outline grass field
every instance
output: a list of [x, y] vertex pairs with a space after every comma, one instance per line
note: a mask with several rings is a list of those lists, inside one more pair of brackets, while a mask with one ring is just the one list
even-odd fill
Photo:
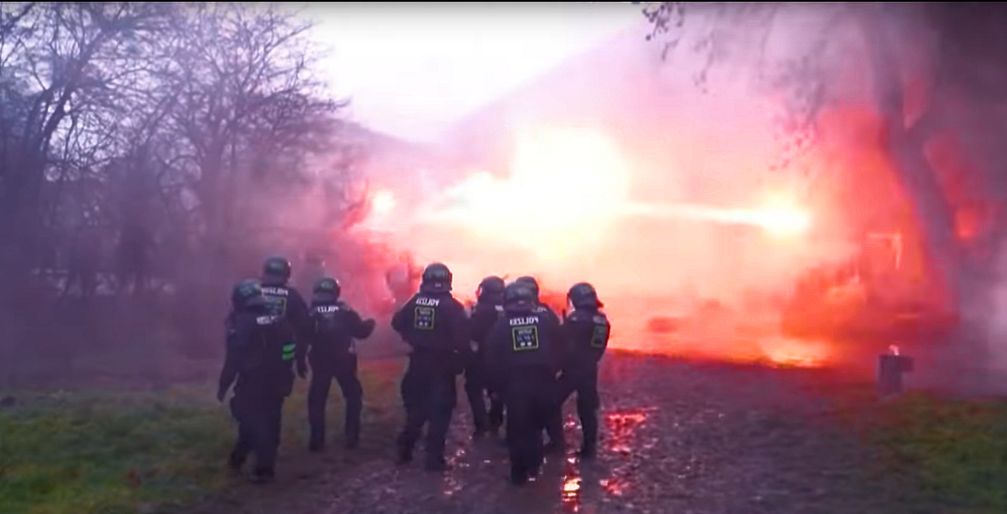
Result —
[[999, 513], [1007, 512], [1007, 399], [951, 399], [923, 393], [911, 393], [881, 406], [868, 425], [868, 441], [882, 450], [885, 457], [882, 462], [887, 472], [902, 474], [923, 487], [922, 494], [939, 500], [948, 506], [950, 512]]
[[[17, 403], [0, 409], [0, 513], [63, 514], [162, 512], [196, 502], [235, 483], [222, 464], [233, 441], [234, 428], [226, 406], [216, 403], [213, 384], [186, 384], [159, 391], [0, 392], [0, 397], [13, 396]], [[364, 430], [362, 447], [384, 447], [398, 420], [397, 387], [399, 363], [363, 366], [361, 374], [365, 389]], [[292, 397], [286, 402], [280, 468], [304, 455], [306, 436], [305, 383], [300, 380]], [[334, 383], [328, 414], [331, 438], [341, 433], [342, 423], [341, 397]]]
[[[208, 498], [225, 496], [248, 497], [249, 491], [226, 472], [223, 463], [233, 439], [233, 426], [226, 407], [213, 400], [213, 383], [187, 383], [155, 391], [117, 390], [60, 392], [0, 391], [0, 397], [13, 396], [16, 404], [0, 406], [0, 512], [15, 514], [161, 513], [175, 511]], [[875, 402], [870, 388], [861, 384], [831, 390], [843, 402], [842, 417], [864, 435], [863, 441], [878, 457], [878, 472], [904, 477], [907, 497], [923, 495], [947, 506], [946, 513], [1007, 513], [1007, 402], [1002, 399], [964, 400], [913, 392], [891, 401]], [[362, 460], [386, 457], [402, 414], [397, 389], [402, 369], [401, 360], [379, 360], [361, 366], [365, 392], [364, 427], [360, 450], [351, 454], [335, 451], [336, 462], [351, 466]], [[306, 450], [305, 382], [299, 381], [285, 408], [283, 443], [277, 472], [281, 475], [296, 473], [299, 462], [309, 466]], [[328, 411], [330, 440], [338, 445], [342, 424], [341, 398], [334, 383]]]
[[819, 384], [811, 387], [833, 397], [839, 421], [848, 429], [856, 431], [875, 458], [876, 466], [870, 472], [883, 475], [902, 484], [898, 493], [905, 498], [905, 504], [942, 505], [940, 512], [960, 514], [1007, 513], [1007, 397], [964, 398], [930, 392], [912, 391], [879, 402], [872, 383], [841, 383], [831, 385]]

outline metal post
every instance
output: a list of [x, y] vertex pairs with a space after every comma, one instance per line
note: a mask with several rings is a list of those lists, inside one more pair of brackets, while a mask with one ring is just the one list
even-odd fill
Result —
[[903, 374], [913, 370], [913, 361], [910, 357], [899, 355], [897, 347], [892, 347], [891, 353], [883, 354], [879, 355], [878, 370], [878, 392], [883, 397], [896, 395], [902, 392], [903, 388]]

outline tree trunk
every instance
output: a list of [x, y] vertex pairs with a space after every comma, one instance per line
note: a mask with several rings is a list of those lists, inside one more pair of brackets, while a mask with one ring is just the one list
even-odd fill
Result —
[[884, 7], [865, 9], [860, 19], [872, 68], [875, 99], [884, 123], [882, 143], [890, 158], [894, 173], [914, 213], [930, 266], [943, 288], [944, 298], [942, 304], [953, 310], [958, 320], [950, 341], [942, 341], [939, 372], [934, 375], [945, 384], [949, 383], [970, 389], [985, 388], [987, 375], [984, 363], [989, 351], [984, 337], [985, 318], [989, 311], [992, 291], [988, 272], [963, 247], [956, 234], [954, 210], [938, 180], [938, 175], [925, 156], [924, 148], [938, 121], [932, 107], [911, 127], [907, 127], [902, 80], [892, 44], [887, 41]]
[[[862, 10], [860, 20], [873, 74], [873, 86], [875, 101], [883, 122], [881, 145], [887, 150], [895, 175], [908, 199], [915, 216], [931, 265], [946, 289], [949, 303], [955, 305], [961, 297], [959, 276], [964, 255], [961, 251], [955, 236], [953, 212], [938, 181], [937, 176], [924, 155], [924, 146], [929, 134], [921, 130], [912, 130], [905, 125], [905, 116], [903, 86], [893, 48], [886, 37], [885, 12], [880, 8]], [[933, 126], [927, 118], [931, 113], [925, 113], [917, 125]]]

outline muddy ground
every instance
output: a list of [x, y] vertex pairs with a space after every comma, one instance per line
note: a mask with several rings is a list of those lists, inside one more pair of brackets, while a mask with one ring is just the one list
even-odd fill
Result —
[[[764, 367], [690, 363], [663, 358], [615, 355], [608, 357], [602, 372], [602, 448], [597, 460], [584, 464], [571, 454], [550, 459], [538, 481], [520, 489], [507, 483], [506, 450], [499, 440], [472, 441], [467, 403], [458, 402], [449, 444], [451, 471], [441, 475], [424, 472], [418, 463], [403, 467], [394, 466], [391, 433], [371, 434], [356, 455], [336, 447], [320, 458], [292, 448], [284, 453], [277, 483], [264, 487], [241, 485], [191, 512], [200, 514], [241, 513], [341, 514], [346, 513], [474, 513], [479, 514], [580, 512], [703, 513], [846, 513], [947, 512], [946, 506], [926, 504], [907, 480], [878, 473], [877, 457], [847, 426], [837, 420], [833, 389], [843, 385], [825, 371], [783, 370]], [[575, 448], [580, 436], [572, 400], [566, 405], [568, 442]]]

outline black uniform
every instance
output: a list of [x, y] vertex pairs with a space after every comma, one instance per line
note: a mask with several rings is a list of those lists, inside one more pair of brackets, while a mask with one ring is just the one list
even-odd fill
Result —
[[566, 400], [573, 392], [577, 392], [577, 409], [583, 432], [582, 455], [589, 456], [594, 455], [598, 434], [597, 410], [600, 404], [597, 386], [598, 365], [603, 356], [607, 346], [611, 327], [606, 315], [596, 308], [577, 308], [567, 318], [563, 326], [564, 335], [569, 347], [561, 383], [562, 401]]
[[256, 453], [255, 477], [265, 480], [273, 478], [275, 459], [280, 440], [283, 401], [291, 392], [294, 376], [292, 368], [295, 357], [295, 349], [288, 325], [269, 312], [264, 305], [234, 310], [227, 319], [227, 344], [225, 364], [219, 379], [218, 397], [222, 400], [230, 386], [236, 383], [230, 405], [232, 414], [239, 424], [238, 439], [230, 456], [230, 465], [235, 469], [240, 468], [250, 452]]
[[[487, 343], [490, 358], [499, 363], [507, 412], [507, 440], [510, 453], [512, 482], [521, 484], [537, 472], [542, 460], [542, 431], [555, 409], [557, 394], [556, 376], [561, 364], [562, 333], [555, 319], [538, 311], [531, 299], [529, 290], [529, 302], [512, 304], [508, 299], [505, 315], [492, 326]], [[508, 289], [508, 298], [511, 294], [512, 284]]]
[[[485, 431], [497, 432], [503, 423], [503, 402], [499, 394], [499, 386], [494, 385], [492, 374], [495, 364], [487, 359], [486, 340], [492, 326], [505, 312], [501, 303], [487, 300], [478, 302], [473, 308], [471, 314], [471, 335], [472, 347], [467, 360], [465, 372], [465, 388], [472, 410], [476, 434], [479, 435]], [[488, 413], [485, 400], [487, 394], [491, 400]]]
[[407, 417], [406, 424], [398, 439], [400, 463], [411, 460], [412, 451], [424, 425], [428, 424], [426, 441], [427, 469], [443, 470], [445, 439], [456, 398], [455, 377], [461, 370], [463, 353], [467, 350], [469, 336], [465, 308], [451, 295], [450, 290], [424, 290], [425, 286], [393, 316], [392, 326], [412, 348], [408, 368], [401, 384], [401, 390]]
[[[546, 451], [552, 453], [562, 453], [565, 448], [565, 441], [563, 429], [562, 408], [562, 402], [555, 402], [555, 411], [550, 414], [545, 425], [545, 430], [549, 438], [549, 443], [546, 448]], [[530, 289], [534, 299], [534, 309], [537, 314], [550, 318], [551, 322], [555, 322], [559, 326], [560, 320], [553, 310], [546, 305], [540, 302], [540, 289], [537, 280], [531, 276], [523, 276], [515, 279], [515, 284], [519, 283], [524, 285]], [[556, 352], [562, 352], [566, 349], [559, 348]]]
[[[547, 451], [556, 452], [562, 452], [565, 447], [565, 440], [563, 428], [562, 410], [563, 402], [561, 401], [554, 404], [555, 409], [548, 418], [545, 426], [545, 430], [549, 438], [549, 442], [547, 447]], [[551, 324], [560, 325], [560, 319], [551, 308], [544, 304], [539, 304], [534, 307], [534, 313], [547, 319]], [[556, 352], [565, 362], [565, 355], [567, 351], [566, 341], [557, 342]]]
[[357, 376], [357, 358], [353, 340], [369, 337], [374, 329], [373, 321], [366, 322], [346, 304], [340, 301], [315, 301], [312, 305], [306, 338], [312, 375], [308, 395], [308, 407], [310, 430], [310, 448], [315, 452], [325, 447], [325, 411], [330, 387], [333, 377], [338, 383], [345, 401], [345, 434], [347, 447], [355, 447], [359, 440], [362, 403], [362, 388]]
[[295, 343], [296, 353], [296, 361], [298, 373], [303, 379], [306, 373], [306, 346], [303, 341], [309, 326], [309, 318], [307, 304], [297, 289], [288, 285], [267, 285], [262, 285], [262, 292], [269, 313], [275, 316], [288, 326], [291, 336], [290, 343]]

